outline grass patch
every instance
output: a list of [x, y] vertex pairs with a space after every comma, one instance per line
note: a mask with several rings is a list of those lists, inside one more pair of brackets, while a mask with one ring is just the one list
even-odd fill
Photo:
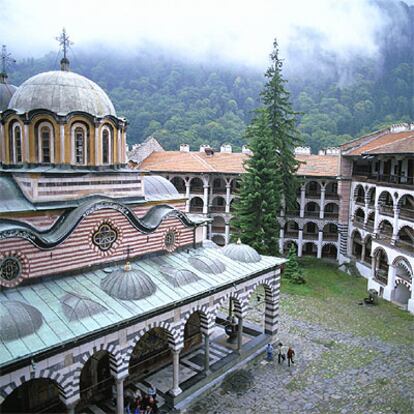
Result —
[[359, 336], [376, 337], [384, 341], [413, 346], [414, 328], [414, 317], [409, 313], [400, 309], [391, 303], [383, 300], [379, 300], [379, 305], [370, 307], [359, 304], [366, 295], [367, 283], [366, 279], [350, 276], [339, 270], [336, 265], [315, 259], [306, 258], [301, 261], [307, 283], [303, 285], [294, 285], [282, 280], [281, 290], [282, 294], [281, 305], [281, 312], [289, 314], [298, 319], [319, 324], [333, 329], [351, 333]]

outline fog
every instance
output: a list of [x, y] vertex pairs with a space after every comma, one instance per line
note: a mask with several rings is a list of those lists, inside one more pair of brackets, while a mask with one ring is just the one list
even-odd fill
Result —
[[[115, 2], [107, 0], [35, 0], [0, 0], [0, 44], [6, 44], [16, 59], [24, 57], [38, 57], [50, 51], [59, 51], [55, 38], [64, 26], [74, 42], [73, 50], [94, 49], [100, 51], [105, 47], [128, 53], [147, 47], [170, 51], [176, 55], [199, 61], [211, 62], [216, 61], [263, 68], [267, 63], [273, 40], [277, 36], [283, 56], [288, 56], [292, 66], [299, 67], [306, 64], [316, 51], [319, 55], [332, 56], [340, 62], [351, 61], [355, 56], [378, 57], [380, 51], [379, 36], [391, 26], [390, 18], [375, 0], [248, 0], [119, 0]], [[396, 0], [382, 0], [382, 4], [393, 4], [397, 13], [400, 6]], [[413, 5], [413, 0], [405, 2]]]

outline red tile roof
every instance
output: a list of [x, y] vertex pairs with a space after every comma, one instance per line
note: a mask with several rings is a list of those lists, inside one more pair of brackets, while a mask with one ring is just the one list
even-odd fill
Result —
[[343, 155], [348, 156], [358, 156], [364, 154], [385, 154], [414, 152], [414, 131], [408, 131], [392, 133], [392, 132], [387, 131], [362, 137], [349, 143], [345, 144], [341, 147]]
[[[248, 155], [241, 153], [215, 153], [211, 157], [202, 152], [164, 151], [162, 152], [154, 152], [140, 164], [139, 169], [155, 172], [197, 173], [223, 173], [240, 174], [245, 172], [243, 164], [248, 158]], [[296, 157], [301, 163], [298, 171], [298, 175], [320, 176], [338, 176], [339, 156], [329, 155], [325, 156], [315, 155], [297, 155]]]

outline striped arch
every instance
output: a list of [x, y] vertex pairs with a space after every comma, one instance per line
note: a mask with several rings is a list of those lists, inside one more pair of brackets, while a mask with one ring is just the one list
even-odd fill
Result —
[[180, 332], [180, 341], [184, 341], [185, 326], [189, 319], [194, 313], [198, 313], [200, 317], [200, 332], [206, 335], [210, 335], [214, 327], [215, 321], [214, 315], [210, 311], [206, 305], [202, 306], [198, 305], [191, 308], [189, 311], [185, 312], [184, 317], [182, 317]]
[[233, 310], [236, 317], [240, 317], [244, 318], [246, 316], [248, 308], [248, 303], [246, 298], [242, 297], [241, 292], [228, 292], [221, 298], [219, 300], [215, 305], [213, 315], [215, 320], [218, 310], [223, 304], [227, 299], [232, 298], [233, 300], [234, 306]]
[[128, 368], [131, 356], [136, 345], [139, 341], [145, 334], [155, 328], [159, 328], [163, 330], [167, 333], [168, 338], [168, 342], [170, 349], [174, 351], [181, 350], [183, 346], [183, 343], [180, 339], [180, 333], [177, 329], [172, 327], [170, 323], [161, 321], [156, 321], [151, 323], [139, 331], [129, 342], [128, 346], [124, 352], [124, 364], [123, 366]]
[[73, 375], [71, 383], [66, 383], [65, 386], [72, 390], [71, 396], [80, 392], [80, 378], [82, 370], [87, 362], [94, 354], [98, 352], [103, 351], [107, 352], [109, 356], [109, 361], [110, 371], [111, 375], [115, 378], [122, 378], [126, 375], [128, 371], [125, 372], [125, 369], [122, 362], [122, 356], [120, 348], [118, 344], [114, 343], [102, 343], [90, 349], [85, 352], [78, 357], [78, 366], [76, 370]]
[[57, 371], [53, 371], [49, 369], [44, 369], [31, 371], [28, 369], [26, 373], [17, 378], [12, 382], [0, 388], [0, 404], [16, 389], [23, 384], [33, 379], [47, 379], [53, 381], [57, 387], [59, 391], [59, 397], [64, 403], [68, 398], [68, 393], [64, 381], [65, 377]]
[[265, 291], [265, 323], [264, 330], [265, 334], [272, 335], [276, 335], [278, 331], [279, 309], [279, 302], [277, 293], [279, 286], [279, 279], [274, 278], [272, 279], [267, 279], [254, 283], [249, 289], [247, 299], [248, 303], [250, 303], [250, 298], [258, 286], [263, 286]]

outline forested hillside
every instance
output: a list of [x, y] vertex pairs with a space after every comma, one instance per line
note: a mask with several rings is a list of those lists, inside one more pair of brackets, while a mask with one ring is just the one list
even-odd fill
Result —
[[[180, 60], [172, 55], [158, 54], [156, 49], [137, 52], [134, 56], [124, 54], [84, 51], [76, 48], [70, 57], [72, 70], [85, 75], [99, 84], [108, 92], [116, 107], [118, 113], [129, 120], [128, 140], [130, 144], [140, 142], [150, 135], [156, 136], [166, 149], [176, 149], [180, 143], [188, 143], [194, 148], [203, 143], [217, 147], [225, 141], [239, 148], [244, 142], [244, 130], [252, 115], [252, 111], [260, 105], [259, 94], [263, 84], [265, 67], [260, 71], [234, 65], [230, 67], [223, 64], [203, 64]], [[382, 32], [380, 40], [380, 55], [376, 58], [356, 57], [345, 64], [339, 63], [332, 56], [316, 55], [308, 68], [295, 68], [295, 49], [287, 53], [288, 67], [285, 76], [289, 81], [286, 87], [290, 90], [294, 109], [299, 112], [299, 129], [302, 133], [304, 143], [316, 150], [321, 147], [336, 145], [358, 135], [391, 123], [413, 120], [414, 95], [413, 88], [413, 8], [403, 6], [404, 18], [398, 17], [398, 31], [391, 34]], [[20, 60], [10, 71], [10, 82], [18, 85], [30, 76], [43, 71], [57, 68], [59, 59], [54, 52], [42, 58]]]

